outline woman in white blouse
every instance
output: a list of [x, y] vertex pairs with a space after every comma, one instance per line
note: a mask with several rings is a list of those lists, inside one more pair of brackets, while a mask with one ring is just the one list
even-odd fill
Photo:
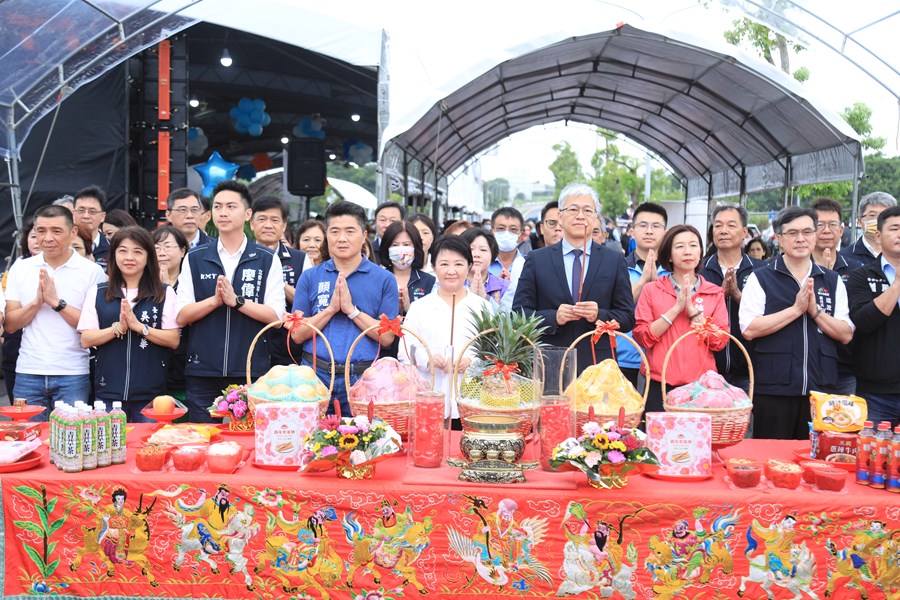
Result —
[[[481, 311], [484, 307], [490, 308], [490, 303], [467, 289], [465, 283], [473, 262], [472, 254], [468, 243], [458, 236], [446, 236], [435, 243], [432, 254], [433, 265], [438, 284], [434, 292], [411, 304], [404, 325], [422, 337], [427, 343], [434, 362], [435, 372], [435, 390], [444, 391], [449, 395], [450, 375], [454, 369], [453, 361], [460, 351], [475, 334], [472, 313]], [[406, 342], [424, 376], [428, 374], [427, 355], [423, 348], [411, 348], [417, 343], [414, 337], [408, 336]], [[472, 357], [466, 356], [459, 364], [460, 373], [470, 366]], [[410, 358], [401, 345], [398, 359], [409, 364]], [[453, 355], [450, 354], [451, 324], [453, 322]], [[452, 401], [452, 417], [458, 418], [457, 406]]]

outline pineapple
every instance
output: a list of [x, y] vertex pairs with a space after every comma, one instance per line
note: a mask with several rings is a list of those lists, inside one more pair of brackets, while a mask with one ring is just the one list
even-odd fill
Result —
[[514, 363], [518, 363], [518, 371], [507, 380], [502, 373], [485, 376], [479, 392], [481, 402], [484, 406], [513, 408], [533, 401], [531, 382], [532, 372], [533, 349], [528, 340], [537, 345], [541, 336], [547, 328], [541, 326], [542, 318], [538, 316], [529, 316], [522, 312], [509, 312], [503, 311], [493, 314], [485, 307], [479, 312], [473, 312], [473, 321], [474, 333], [495, 329], [495, 331], [477, 337], [471, 345], [478, 359], [483, 362], [478, 374], [493, 367], [495, 359], [507, 365]]

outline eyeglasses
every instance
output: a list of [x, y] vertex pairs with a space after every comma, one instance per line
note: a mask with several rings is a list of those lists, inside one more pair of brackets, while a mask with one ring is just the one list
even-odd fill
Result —
[[657, 222], [652, 223], [643, 221], [634, 225], [634, 229], [651, 229], [656, 231], [660, 231], [665, 229], [665, 225], [661, 223]]
[[104, 211], [96, 209], [76, 208], [74, 212], [77, 214], [82, 215], [87, 214], [93, 217]]
[[593, 207], [587, 206], [579, 207], [574, 206], [560, 209], [560, 213], [566, 213], [571, 217], [575, 217], [580, 213], [587, 217], [592, 217], [596, 215], [597, 211]]
[[198, 215], [202, 213], [200, 207], [187, 207], [183, 206], [174, 209], [173, 208], [171, 212], [177, 213], [182, 216], [189, 213], [193, 215]]
[[544, 220], [543, 223], [545, 225], [550, 229], [554, 229], [559, 225], [559, 221], [557, 220]]
[[817, 222], [817, 229], [821, 231], [824, 230], [829, 229], [834, 231], [838, 231], [841, 227], [841, 222], [832, 221], [830, 222]]
[[492, 230], [496, 233], [507, 232], [509, 232], [516, 235], [520, 234], [520, 230], [518, 228], [512, 227], [508, 228], [502, 227], [496, 227]]
[[177, 251], [180, 247], [176, 244], [163, 244], [154, 246], [157, 252], [167, 252], [165, 253]]
[[785, 238], [792, 239], [797, 239], [801, 236], [806, 238], [814, 236], [816, 232], [816, 230], [809, 228], [810, 229], [797, 230], [793, 230], [783, 231], [780, 235]]

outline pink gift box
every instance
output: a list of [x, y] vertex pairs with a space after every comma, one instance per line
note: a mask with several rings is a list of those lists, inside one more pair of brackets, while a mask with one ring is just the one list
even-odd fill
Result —
[[319, 403], [305, 403], [283, 402], [281, 403], [266, 403], [257, 405], [255, 415], [255, 462], [266, 465], [287, 466], [300, 466], [300, 453], [306, 436], [313, 431], [319, 420]]
[[711, 441], [712, 423], [710, 415], [701, 413], [686, 413], [652, 412], [646, 414], [647, 446], [658, 457], [660, 464], [659, 475], [677, 477], [709, 477], [712, 472], [712, 450]]

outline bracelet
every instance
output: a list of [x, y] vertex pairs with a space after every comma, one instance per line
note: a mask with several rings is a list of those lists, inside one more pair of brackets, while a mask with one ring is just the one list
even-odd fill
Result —
[[664, 313], [660, 315], [660, 318], [664, 320], [670, 327], [671, 325], [672, 327], [673, 323]]
[[819, 307], [817, 304], [817, 310], [815, 314], [812, 317], [814, 321], [820, 316], [823, 311], [823, 310], [820, 305]]
[[697, 317], [702, 315], [703, 314], [702, 311], [698, 311], [692, 315], [688, 315], [689, 320], [692, 320]]
[[354, 307], [353, 311], [347, 315], [348, 319], [353, 320], [360, 315], [361, 311], [357, 308], [359, 307]]

